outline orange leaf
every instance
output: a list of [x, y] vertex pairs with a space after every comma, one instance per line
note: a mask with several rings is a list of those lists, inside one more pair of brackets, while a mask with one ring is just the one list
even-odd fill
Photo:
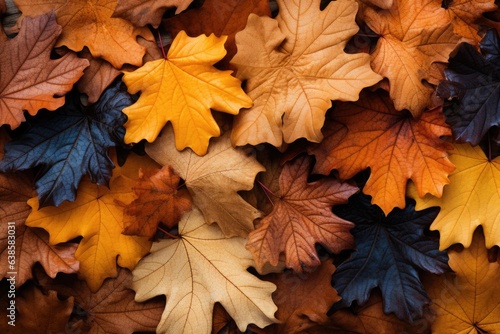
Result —
[[379, 94], [371, 93], [362, 93], [359, 101], [351, 103], [339, 103], [332, 115], [332, 120], [325, 125], [325, 141], [310, 150], [316, 157], [315, 171], [328, 175], [332, 169], [337, 169], [342, 179], [348, 179], [370, 166], [371, 174], [362, 192], [372, 196], [372, 203], [379, 205], [386, 215], [395, 207], [404, 208], [407, 179], [412, 179], [417, 186], [419, 197], [429, 193], [440, 197], [445, 184], [450, 183], [447, 177], [454, 169], [454, 165], [449, 161], [447, 153], [452, 147], [439, 137], [451, 135], [451, 131], [444, 118], [441, 109], [436, 109], [423, 113], [419, 119], [415, 119], [410, 115], [395, 110], [389, 97], [379, 90]]
[[336, 204], [346, 203], [349, 196], [358, 191], [356, 187], [346, 184], [342, 184], [334, 179], [324, 179], [310, 183], [307, 180], [312, 159], [306, 156], [302, 156], [286, 164], [282, 171], [280, 178], [280, 194], [275, 194], [276, 199], [272, 212], [262, 219], [256, 230], [250, 232], [246, 246], [253, 255], [260, 272], [267, 261], [273, 266], [277, 266], [280, 253], [284, 251], [286, 259], [286, 266], [297, 272], [309, 272], [314, 270], [320, 263], [315, 247], [315, 243], [319, 243], [337, 253], [342, 250], [353, 246], [353, 238], [349, 231], [353, 226], [353, 224], [334, 215], [331, 211], [331, 207]]
[[73, 54], [68, 54], [57, 60], [50, 59], [50, 53], [62, 28], [56, 24], [54, 14], [49, 13], [33, 18], [27, 18], [23, 21], [20, 32], [15, 38], [6, 40], [0, 44], [0, 56], [2, 60], [0, 64], [0, 125], [9, 124], [12, 129], [17, 128], [24, 119], [23, 110], [27, 110], [31, 115], [35, 115], [42, 108], [54, 110], [62, 106], [65, 101], [63, 95], [71, 90], [72, 86], [83, 74], [83, 69], [89, 65], [87, 60], [79, 59]]
[[140, 177], [133, 189], [137, 198], [125, 208], [124, 226], [125, 226], [123, 233], [127, 235], [134, 235], [152, 237], [155, 233], [160, 221], [169, 227], [174, 227], [178, 222], [182, 214], [190, 210], [192, 203], [189, 193], [186, 189], [177, 190], [180, 179], [174, 172], [170, 166], [165, 166], [160, 170], [155, 170], [144, 173], [140, 172]]
[[54, 10], [57, 18], [57, 23], [63, 27], [62, 33], [57, 42], [56, 47], [65, 45], [70, 49], [77, 52], [82, 50], [86, 45], [94, 57], [101, 57], [107, 60], [116, 68], [121, 68], [123, 64], [128, 63], [138, 66], [142, 65], [142, 59], [146, 49], [136, 42], [136, 37], [140, 35], [146, 38], [152, 39], [152, 34], [148, 27], [140, 28], [133, 26], [130, 22], [120, 18], [112, 18], [112, 14], [115, 8], [117, 0], [54, 0], [50, 1], [42, 0], [15, 0], [16, 5], [24, 16], [36, 15]]

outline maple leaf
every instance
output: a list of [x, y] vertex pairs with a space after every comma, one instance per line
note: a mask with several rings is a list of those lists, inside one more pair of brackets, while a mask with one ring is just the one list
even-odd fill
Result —
[[432, 326], [433, 332], [446, 334], [451, 333], [498, 333], [500, 329], [500, 291], [497, 286], [500, 278], [500, 263], [488, 261], [488, 252], [484, 245], [484, 236], [477, 230], [470, 247], [461, 251], [449, 250], [449, 265], [455, 272], [436, 277], [426, 276], [424, 281], [427, 290], [432, 299], [431, 307], [438, 314]]
[[[123, 213], [125, 206], [134, 200], [134, 194], [132, 188], [135, 182], [117, 172], [110, 182], [110, 188], [93, 184], [86, 178], [79, 185], [77, 198], [75, 202], [65, 202], [58, 207], [51, 207], [39, 208], [39, 202], [36, 197], [29, 200], [28, 203], [33, 209], [26, 222], [27, 226], [43, 228], [49, 232], [51, 244], [65, 242], [79, 236], [83, 237], [74, 256], [80, 261], [80, 275], [87, 283], [92, 291], [97, 291], [106, 277], [113, 277], [117, 275], [116, 263], [122, 267], [132, 269], [136, 264], [149, 250], [151, 243], [144, 237], [128, 236], [121, 234], [123, 227]], [[118, 204], [116, 199], [122, 204]]]
[[417, 200], [416, 210], [420, 210], [439, 205], [441, 209], [430, 229], [440, 231], [440, 249], [443, 250], [455, 243], [461, 243], [466, 249], [470, 246], [474, 230], [480, 225], [483, 226], [487, 249], [500, 244], [500, 157], [491, 160], [487, 158], [479, 146], [473, 148], [468, 144], [455, 144], [454, 149], [450, 154], [450, 161], [456, 165], [456, 170], [449, 176], [450, 184], [444, 189], [442, 198], [436, 198], [429, 195], [422, 198], [417, 198], [414, 186], [410, 183], [407, 194]]
[[256, 230], [249, 233], [247, 247], [253, 255], [259, 271], [267, 261], [273, 266], [277, 266], [280, 253], [284, 252], [286, 259], [286, 266], [297, 272], [312, 271], [321, 263], [315, 249], [315, 243], [319, 243], [337, 253], [353, 245], [353, 239], [349, 231], [352, 227], [351, 223], [335, 216], [330, 210], [333, 205], [347, 202], [348, 197], [357, 192], [359, 188], [346, 184], [342, 184], [334, 179], [324, 179], [309, 183], [307, 181], [312, 159], [302, 155], [291, 163], [285, 165], [279, 179], [280, 194], [275, 194], [276, 199], [272, 212], [261, 220]]
[[143, 301], [159, 295], [167, 295], [167, 304], [156, 332], [163, 333], [211, 333], [213, 304], [218, 301], [237, 323], [239, 330], [244, 331], [250, 322], [262, 327], [277, 321], [273, 315], [277, 309], [272, 300], [271, 293], [277, 288], [273, 283], [262, 281], [245, 270], [254, 264], [251, 256], [244, 248], [245, 239], [240, 237], [226, 238], [218, 226], [205, 224], [205, 220], [199, 211], [195, 208], [183, 216], [179, 225], [179, 239], [169, 240], [164, 239], [152, 245], [151, 254], [142, 259], [133, 272], [134, 277], [132, 287], [136, 292], [136, 301]]
[[320, 1], [288, 1], [278, 0], [279, 13], [276, 19], [250, 14], [246, 28], [236, 35], [237, 53], [230, 63], [237, 68], [237, 77], [246, 81], [245, 91], [255, 101], [252, 108], [242, 110], [235, 120], [233, 127], [232, 140], [235, 145], [255, 144], [266, 142], [278, 147], [284, 142], [290, 143], [302, 137], [310, 141], [319, 142], [322, 138], [321, 129], [326, 111], [331, 105], [331, 100], [357, 100], [361, 89], [374, 84], [380, 80], [380, 76], [370, 70], [368, 54], [347, 54], [343, 50], [349, 39], [359, 30], [354, 20], [357, 10], [357, 3], [353, 0], [341, 0], [332, 2], [321, 12]]
[[131, 22], [137, 26], [145, 26], [149, 24], [156, 28], [158, 27], [166, 10], [173, 7], [176, 7], [175, 14], [179, 14], [187, 8], [193, 0], [118, 0], [116, 7], [114, 10], [113, 17], [121, 17]]
[[4, 159], [0, 163], [0, 171], [14, 171], [28, 169], [39, 165], [43, 166], [36, 182], [37, 191], [40, 199], [41, 207], [52, 205], [58, 206], [65, 200], [74, 201], [76, 190], [82, 177], [87, 174], [93, 182], [99, 184], [108, 184], [113, 164], [107, 153], [107, 149], [121, 143], [124, 133], [123, 124], [127, 118], [121, 111], [122, 107], [132, 104], [132, 99], [124, 90], [123, 84], [117, 82], [104, 93], [96, 104], [85, 107], [81, 104], [79, 94], [75, 91], [69, 96], [66, 105], [54, 112], [39, 115], [30, 121], [31, 127], [13, 141], [6, 144], [5, 148], [6, 152]]
[[43, 288], [57, 291], [61, 296], [73, 299], [78, 311], [73, 313], [69, 324], [74, 333], [86, 332], [95, 333], [104, 333], [127, 334], [138, 332], [153, 332], [158, 324], [162, 313], [165, 307], [165, 302], [163, 298], [155, 298], [144, 303], [134, 302], [135, 293], [129, 287], [132, 281], [132, 273], [126, 269], [119, 269], [117, 277], [112, 279], [108, 278], [97, 291], [92, 292], [86, 283], [78, 279], [73, 275], [58, 275], [55, 280], [48, 278], [44, 275], [36, 274], [37, 278]]
[[389, 9], [377, 10], [366, 6], [363, 15], [365, 21], [372, 30], [380, 36], [375, 50], [372, 55], [372, 64], [374, 71], [389, 79], [390, 95], [397, 110], [408, 109], [414, 116], [418, 116], [427, 107], [431, 105], [431, 98], [434, 88], [427, 83], [437, 84], [436, 79], [442, 76], [434, 70], [435, 63], [447, 63], [449, 55], [461, 38], [453, 32], [453, 26], [447, 20], [443, 20], [445, 9], [437, 8], [436, 1], [430, 0], [418, 0], [414, 1], [394, 0], [393, 6]]
[[208, 36], [202, 35], [195, 38], [188, 37], [185, 32], [180, 32], [173, 41], [168, 53], [167, 58], [149, 62], [135, 71], [124, 74], [123, 80], [132, 94], [142, 91], [139, 100], [133, 105], [123, 110], [128, 117], [126, 128], [125, 143], [139, 142], [143, 138], [150, 142], [154, 141], [165, 124], [170, 121], [174, 129], [176, 146], [179, 151], [189, 146], [199, 155], [205, 154], [211, 137], [220, 135], [220, 129], [210, 113], [210, 108], [236, 115], [241, 107], [250, 107], [252, 102], [240, 87], [241, 82], [230, 75], [231, 71], [220, 71], [211, 66], [225, 55], [224, 44], [226, 37], [217, 38], [213, 35]]
[[395, 207], [404, 208], [407, 179], [414, 179], [420, 197], [430, 193], [436, 196], [441, 196], [444, 184], [449, 183], [447, 175], [454, 170], [454, 165], [449, 161], [447, 151], [453, 147], [440, 137], [452, 135], [440, 108], [425, 112], [416, 120], [410, 114], [396, 111], [388, 95], [381, 91], [377, 93], [362, 92], [359, 101], [351, 103], [338, 103], [333, 111], [331, 119], [326, 122], [324, 127], [325, 139], [318, 145], [313, 145], [309, 150], [317, 160], [313, 171], [328, 175], [333, 168], [338, 170], [342, 179], [348, 179], [370, 166], [371, 174], [362, 192], [372, 196], [372, 203], [380, 206], [386, 215]]
[[61, 32], [61, 27], [56, 24], [54, 13], [49, 13], [24, 20], [18, 35], [12, 39], [7, 39], [0, 44], [0, 57], [2, 61], [0, 65], [0, 125], [7, 124], [13, 129], [18, 127], [25, 119], [22, 110], [26, 110], [30, 115], [35, 115], [39, 109], [45, 108], [51, 110], [55, 110], [64, 104], [65, 99], [63, 95], [70, 91], [72, 86], [83, 74], [83, 69], [89, 65], [87, 60], [79, 59], [73, 54], [68, 54], [57, 60], [50, 59], [50, 54], [57, 38]]
[[260, 216], [260, 212], [242, 199], [237, 191], [250, 190], [253, 186], [255, 175], [265, 169], [252, 156], [248, 156], [244, 150], [233, 148], [227, 134], [213, 140], [206, 155], [201, 157], [188, 150], [180, 152], [175, 148], [172, 129], [168, 128], [153, 144], [146, 145], [147, 154], [162, 165], [170, 165], [176, 173], [183, 179], [195, 206], [199, 208], [208, 224], [217, 223], [226, 236], [239, 236], [246, 237], [249, 231], [254, 229], [253, 221]]
[[70, 49], [77, 52], [87, 46], [94, 57], [101, 57], [107, 60], [116, 68], [121, 68], [123, 64], [127, 63], [138, 66], [142, 66], [142, 58], [146, 50], [136, 42], [136, 36], [142, 36], [146, 38], [153, 38], [148, 27], [138, 28], [128, 21], [120, 18], [111, 18], [116, 5], [117, 0], [14, 0], [15, 4], [25, 17], [47, 12], [54, 11], [57, 19], [57, 23], [62, 26], [62, 33], [57, 41], [56, 47], [65, 45]]
[[190, 36], [197, 36], [203, 34], [209, 35], [213, 33], [217, 36], [228, 36], [224, 46], [228, 53], [222, 60], [218, 62], [219, 68], [229, 68], [229, 62], [237, 52], [235, 38], [236, 33], [244, 29], [249, 15], [253, 13], [260, 16], [271, 15], [268, 0], [229, 0], [225, 1], [209, 0], [205, 0], [202, 7], [189, 10], [185, 12], [167, 19], [163, 21], [162, 26], [174, 36], [183, 30]]
[[180, 179], [173, 171], [170, 166], [164, 166], [161, 170], [157, 170], [144, 174], [141, 170], [139, 179], [137, 183], [134, 187], [134, 191], [137, 198], [125, 208], [124, 226], [125, 226], [123, 233], [127, 235], [135, 235], [151, 237], [155, 234], [157, 228], [160, 221], [168, 227], [174, 227], [178, 222], [182, 214], [191, 209], [191, 197], [186, 189], [177, 190]]
[[339, 265], [332, 279], [333, 286], [343, 298], [335, 307], [348, 307], [356, 300], [361, 306], [368, 300], [371, 290], [376, 287], [380, 288], [384, 304], [384, 313], [393, 313], [399, 318], [410, 322], [423, 316], [423, 307], [429, 302], [429, 298], [423, 287], [418, 274], [419, 269], [440, 275], [448, 269], [447, 262], [448, 258], [446, 252], [438, 251], [438, 243], [430, 239], [424, 235], [424, 230], [438, 214], [438, 208], [430, 208], [423, 211], [414, 211], [415, 202], [409, 198], [405, 210], [396, 208], [386, 217], [378, 207], [370, 205], [370, 200], [368, 196], [361, 194], [350, 197], [349, 204], [334, 207], [334, 212], [343, 218], [354, 222], [356, 225], [352, 231], [356, 242], [356, 249], [349, 259]]
[[438, 87], [438, 93], [441, 97], [450, 99], [456, 96], [459, 100], [458, 105], [454, 104], [444, 109], [447, 121], [452, 126], [455, 140], [469, 142], [473, 145], [478, 145], [481, 140], [490, 128], [500, 124], [500, 48], [498, 36], [495, 30], [489, 30], [481, 42], [480, 46], [482, 53], [478, 53], [474, 47], [466, 43], [462, 43], [454, 57], [450, 59], [449, 67], [445, 71], [446, 81], [442, 81]]

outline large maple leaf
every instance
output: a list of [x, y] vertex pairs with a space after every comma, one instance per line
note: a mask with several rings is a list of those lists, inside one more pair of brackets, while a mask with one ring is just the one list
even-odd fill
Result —
[[274, 284], [262, 281], [248, 272], [247, 268], [254, 265], [251, 255], [244, 248], [245, 239], [240, 237], [226, 238], [217, 225], [207, 225], [202, 215], [196, 208], [184, 215], [179, 225], [179, 239], [163, 240], [153, 245], [151, 253], [142, 260], [133, 271], [134, 277], [132, 287], [136, 292], [136, 301], [143, 301], [159, 295], [167, 295], [166, 307], [157, 330], [158, 333], [210, 333], [214, 302], [219, 302], [236, 322], [240, 330], [244, 331], [250, 322], [260, 327], [264, 327], [276, 321], [274, 314], [277, 309], [272, 300], [271, 295], [276, 288]]
[[149, 250], [151, 243], [144, 237], [128, 236], [121, 234], [123, 227], [123, 212], [126, 205], [133, 201], [135, 197], [132, 188], [136, 181], [120, 174], [120, 171], [115, 169], [113, 177], [110, 182], [110, 188], [93, 184], [86, 177], [79, 185], [77, 198], [75, 202], [64, 202], [60, 207], [51, 207], [39, 208], [39, 202], [36, 197], [29, 200], [28, 203], [33, 209], [26, 222], [27, 226], [44, 228], [50, 233], [50, 244], [57, 244], [81, 236], [83, 237], [79, 244], [75, 256], [80, 262], [80, 269], [79, 273], [86, 281], [92, 291], [97, 291], [106, 277], [115, 277], [117, 273], [116, 263], [122, 267], [133, 269], [136, 264]]
[[481, 54], [471, 45], [463, 42], [454, 56], [450, 59], [449, 66], [445, 71], [446, 81], [442, 81], [438, 87], [438, 96], [449, 99], [455, 97], [459, 99], [458, 105], [453, 104], [444, 108], [447, 121], [452, 125], [455, 140], [469, 142], [473, 145], [478, 145], [481, 140], [490, 128], [500, 124], [500, 46], [497, 32], [491, 28], [486, 34], [480, 44]]
[[250, 98], [242, 91], [240, 81], [230, 75], [232, 71], [220, 71], [211, 65], [223, 58], [226, 53], [224, 47], [225, 37], [218, 38], [213, 35], [208, 36], [202, 35], [195, 38], [188, 37], [185, 32], [180, 32], [173, 41], [166, 58], [148, 62], [134, 72], [125, 73], [123, 79], [127, 86], [130, 93], [136, 93], [141, 91], [141, 96], [135, 104], [123, 110], [128, 117], [126, 128], [125, 142], [130, 143], [145, 139], [150, 142], [154, 141], [165, 124], [170, 121], [174, 129], [176, 146], [179, 151], [189, 146], [199, 155], [205, 154], [211, 137], [220, 135], [220, 129], [210, 112], [210, 108], [233, 114], [238, 114], [240, 108], [252, 106]]
[[245, 90], [254, 101], [254, 107], [242, 111], [235, 119], [232, 135], [233, 143], [237, 145], [254, 144], [266, 142], [279, 147], [283, 141], [290, 143], [301, 137], [318, 143], [322, 139], [321, 128], [324, 122], [324, 114], [331, 105], [331, 100], [357, 100], [361, 89], [377, 83], [381, 78], [370, 69], [368, 54], [347, 54], [343, 50], [349, 40], [358, 30], [355, 20], [358, 4], [353, 0], [342, 0], [331, 2], [324, 10], [320, 11], [320, 1], [301, 0], [291, 1], [278, 0], [279, 14], [275, 19], [250, 15], [245, 29], [236, 35], [237, 53], [230, 63], [237, 67], [237, 77], [246, 81]]
[[371, 172], [363, 192], [372, 196], [372, 203], [377, 204], [387, 214], [395, 207], [404, 208], [407, 179], [412, 179], [417, 186], [420, 197], [428, 193], [440, 197], [445, 184], [449, 183], [448, 176], [454, 169], [454, 165], [449, 161], [447, 151], [453, 147], [439, 137], [452, 135], [450, 129], [446, 123], [440, 108], [425, 112], [416, 120], [408, 113], [402, 113], [396, 110], [386, 93], [378, 90], [378, 94], [365, 92], [361, 94], [359, 102], [337, 104], [330, 119], [324, 126], [325, 139], [318, 145], [314, 145], [309, 151], [316, 156], [315, 171], [327, 175], [334, 169], [338, 170], [342, 179], [350, 179], [357, 173], [369, 167]]
[[173, 7], [176, 7], [175, 14], [178, 14], [186, 9], [193, 0], [117, 0], [117, 4], [112, 17], [121, 17], [129, 21], [138, 26], [145, 26], [150, 24], [156, 28], [158, 27], [166, 10]]
[[244, 29], [249, 15], [253, 13], [260, 16], [271, 15], [268, 0], [228, 0], [224, 1], [214, 0], [206, 0], [200, 8], [192, 9], [163, 21], [162, 26], [174, 36], [183, 30], [190, 36], [197, 36], [203, 34], [209, 35], [213, 33], [217, 36], [228, 36], [224, 46], [228, 53], [218, 64], [225, 68], [229, 67], [229, 62], [237, 52], [235, 38], [236, 33]]
[[25, 17], [47, 12], [54, 11], [57, 18], [57, 23], [62, 26], [62, 33], [58, 39], [56, 46], [64, 45], [74, 51], [81, 51], [86, 45], [94, 57], [103, 57], [117, 68], [121, 68], [123, 64], [128, 63], [138, 66], [142, 65], [142, 58], [145, 53], [145, 48], [138, 44], [136, 40], [136, 36], [142, 36], [148, 39], [153, 39], [152, 34], [148, 27], [138, 28], [128, 21], [120, 18], [111, 18], [118, 0], [14, 0], [16, 5]]
[[244, 150], [233, 148], [227, 134], [213, 140], [206, 155], [201, 157], [188, 150], [180, 152], [175, 148], [172, 129], [168, 127], [154, 143], [146, 145], [146, 153], [162, 165], [170, 165], [173, 169], [183, 180], [193, 199], [193, 204], [201, 210], [208, 224], [217, 223], [227, 236], [238, 236], [246, 237], [249, 231], [254, 229], [253, 221], [260, 216], [260, 212], [248, 203], [243, 200], [237, 192], [252, 189], [255, 175], [265, 169], [252, 156], [248, 156]]
[[348, 307], [356, 300], [361, 306], [368, 300], [372, 289], [379, 287], [384, 303], [384, 312], [393, 313], [401, 319], [411, 321], [422, 317], [424, 307], [430, 300], [419, 278], [419, 269], [440, 275], [447, 270], [447, 254], [438, 250], [438, 243], [425, 236], [424, 231], [436, 216], [439, 208], [430, 208], [424, 211], [414, 211], [415, 202], [409, 198], [405, 210], [396, 208], [386, 217], [378, 207], [370, 205], [370, 200], [367, 195], [360, 194], [349, 198], [349, 204], [334, 207], [334, 212], [343, 218], [354, 222], [356, 225], [352, 231], [356, 242], [356, 249], [349, 259], [339, 265], [332, 279], [333, 286], [343, 298], [335, 307]]
[[449, 265], [455, 272], [438, 277], [426, 276], [424, 282], [427, 290], [432, 299], [431, 307], [436, 313], [436, 318], [432, 326], [433, 332], [446, 334], [459, 333], [500, 333], [500, 289], [498, 289], [498, 283], [500, 279], [500, 263], [488, 261], [488, 251], [484, 246], [484, 238], [480, 231], [476, 231], [470, 247], [461, 251], [449, 250]]
[[113, 164], [107, 153], [107, 149], [121, 143], [124, 133], [123, 124], [127, 118], [120, 110], [132, 103], [132, 98], [124, 89], [123, 84], [118, 82], [104, 93], [96, 104], [85, 107], [81, 104], [79, 94], [74, 92], [68, 97], [66, 105], [54, 112], [42, 114], [30, 120], [31, 127], [16, 139], [6, 144], [5, 148], [6, 152], [4, 159], [0, 163], [0, 171], [12, 171], [23, 170], [42, 165], [36, 184], [41, 206], [54, 205], [58, 206], [65, 200], [74, 201], [77, 187], [82, 177], [87, 174], [93, 183], [108, 185]]
[[358, 188], [347, 184], [343, 184], [334, 179], [323, 179], [312, 183], [307, 182], [312, 159], [306, 156], [301, 156], [284, 167], [279, 179], [280, 193], [275, 195], [277, 199], [274, 203], [272, 212], [261, 220], [256, 229], [249, 233], [247, 247], [253, 255], [259, 270], [268, 262], [275, 267], [278, 263], [280, 253], [284, 252], [286, 260], [286, 266], [297, 272], [312, 271], [321, 263], [315, 249], [315, 243], [319, 243], [336, 253], [353, 246], [353, 237], [348, 231], [353, 227], [351, 223], [336, 216], [331, 211], [332, 205], [346, 203], [349, 196], [357, 192]]
[[441, 206], [439, 214], [431, 226], [431, 230], [440, 230], [440, 249], [445, 249], [455, 243], [462, 243], [466, 248], [470, 246], [474, 231], [479, 225], [483, 226], [487, 249], [500, 244], [500, 156], [493, 159], [488, 159], [480, 147], [473, 147], [468, 144], [455, 144], [455, 148], [450, 154], [450, 160], [458, 167], [450, 176], [450, 184], [444, 189], [442, 198], [438, 198], [428, 195], [423, 198], [417, 198], [415, 188], [411, 183], [408, 190], [409, 195], [416, 198], [417, 204], [416, 208], [419, 210], [435, 206]]
[[446, 63], [449, 55], [460, 39], [453, 31], [453, 27], [449, 21], [443, 18], [446, 9], [438, 7], [435, 0], [417, 0], [413, 1], [395, 0], [391, 9], [377, 10], [370, 7], [365, 7], [364, 20], [372, 30], [380, 36], [375, 50], [372, 55], [372, 66], [376, 72], [388, 78], [390, 86], [390, 94], [397, 110], [409, 109], [413, 115], [418, 116], [427, 107], [431, 105], [431, 96], [434, 90], [430, 84], [438, 84], [435, 78], [443, 78], [434, 67], [436, 63]]
[[0, 43], [0, 56], [2, 60], [0, 64], [0, 125], [7, 124], [12, 128], [17, 128], [24, 119], [23, 110], [34, 116], [40, 109], [44, 108], [54, 110], [64, 105], [65, 98], [61, 96], [71, 90], [72, 86], [83, 74], [83, 69], [89, 65], [87, 60], [79, 59], [73, 54], [68, 54], [59, 59], [50, 59], [51, 51], [62, 28], [57, 24], [53, 12], [24, 20], [18, 35], [12, 39], [8, 39]]

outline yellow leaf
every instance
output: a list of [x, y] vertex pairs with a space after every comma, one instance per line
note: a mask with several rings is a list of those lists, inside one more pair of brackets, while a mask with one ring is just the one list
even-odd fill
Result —
[[142, 302], [159, 295], [167, 295], [167, 304], [156, 333], [211, 333], [212, 312], [215, 303], [219, 302], [236, 322], [239, 329], [244, 332], [249, 323], [254, 323], [261, 328], [277, 321], [273, 316], [277, 309], [270, 294], [277, 288], [274, 284], [262, 281], [248, 272], [247, 268], [254, 265], [251, 254], [245, 249], [245, 239], [240, 237], [226, 238], [218, 227], [207, 225], [201, 213], [196, 208], [183, 216], [179, 226], [180, 239], [168, 240], [164, 239], [152, 246], [151, 253], [140, 262], [133, 272], [134, 277], [132, 287], [136, 292], [136, 301]]
[[199, 155], [205, 154], [207, 150], [209, 139], [220, 135], [220, 130], [210, 111], [211, 108], [231, 114], [238, 114], [240, 108], [252, 106], [252, 100], [241, 90], [241, 81], [231, 76], [231, 71], [220, 71], [211, 66], [226, 55], [224, 47], [226, 36], [219, 38], [212, 34], [208, 38], [204, 34], [192, 39], [182, 30], [173, 41], [166, 59], [161, 59], [149, 62], [134, 72], [125, 73], [123, 79], [127, 86], [130, 93], [142, 92], [138, 102], [122, 110], [129, 117], [126, 126], [125, 142], [130, 143], [145, 139], [150, 142], [154, 141], [165, 124], [170, 121], [174, 129], [176, 146], [179, 151], [189, 146]]
[[136, 181], [121, 175], [114, 175], [110, 182], [110, 189], [92, 183], [86, 178], [80, 183], [75, 202], [64, 202], [58, 207], [45, 207], [39, 210], [39, 205], [37, 196], [27, 201], [33, 210], [25, 222], [27, 226], [44, 228], [50, 235], [50, 244], [56, 244], [66, 242], [79, 236], [83, 237], [75, 254], [75, 258], [80, 261], [80, 276], [87, 281], [91, 291], [97, 291], [105, 278], [117, 276], [116, 262], [121, 267], [133, 269], [137, 263], [149, 250], [151, 243], [145, 237], [126, 236], [121, 233], [123, 229], [123, 212], [125, 208], [124, 204], [130, 203], [135, 197], [132, 188]]
[[444, 187], [442, 198], [436, 198], [430, 195], [420, 198], [417, 194], [414, 184], [410, 184], [408, 194], [417, 201], [416, 209], [421, 210], [433, 206], [440, 206], [441, 210], [431, 226], [431, 230], [440, 230], [440, 251], [455, 243], [462, 243], [466, 248], [470, 246], [474, 232], [479, 225], [483, 226], [487, 249], [500, 244], [500, 156], [489, 161], [479, 146], [473, 147], [469, 144], [454, 144], [455, 149], [450, 152], [449, 160], [456, 166], [456, 170], [449, 175], [450, 184]]

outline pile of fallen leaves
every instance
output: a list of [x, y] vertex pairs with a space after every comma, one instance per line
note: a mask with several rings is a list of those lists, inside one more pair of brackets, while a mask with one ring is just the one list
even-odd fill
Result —
[[[500, 11], [493, 0], [266, 0], [52, 0], [13, 0], [22, 16], [0, 36], [0, 217], [1, 333], [238, 333], [500, 333], [500, 131]], [[8, 279], [14, 270], [16, 278], [16, 327], [6, 324]], [[9, 267], [8, 222], [15, 222], [15, 270]], [[0, 15], [7, 12], [6, 2], [0, 0]]]

